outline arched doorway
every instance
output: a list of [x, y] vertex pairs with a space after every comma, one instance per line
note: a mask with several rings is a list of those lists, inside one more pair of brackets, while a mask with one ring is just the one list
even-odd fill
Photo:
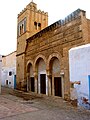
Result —
[[50, 65], [49, 66], [52, 77], [51, 80], [51, 91], [52, 95], [58, 96], [62, 97], [62, 79], [60, 75], [60, 63], [58, 58], [56, 57], [52, 57], [50, 61]]
[[46, 65], [43, 59], [42, 58], [38, 58], [37, 62], [36, 62], [38, 74], [38, 93], [45, 94], [47, 94], [47, 88], [46, 90], [47, 82], [46, 69]]
[[29, 76], [28, 81], [28, 90], [34, 92], [35, 92], [35, 82], [34, 78], [33, 67], [31, 63], [30, 64], [29, 62], [27, 71], [29, 75], [28, 78]]

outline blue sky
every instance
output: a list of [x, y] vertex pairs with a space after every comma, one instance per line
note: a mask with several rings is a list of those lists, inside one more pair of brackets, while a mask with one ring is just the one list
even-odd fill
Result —
[[[24, 9], [25, 6], [30, 2], [32, 1], [30, 0], [1, 0], [0, 3], [0, 54], [2, 55], [6, 55], [16, 50], [17, 34], [17, 14]], [[49, 18], [49, 25], [55, 22], [60, 19], [62, 19], [68, 15], [72, 12], [79, 8], [80, 8], [86, 11], [86, 15], [89, 20], [90, 18], [90, 0], [33, 0], [37, 5], [38, 9], [40, 9], [46, 12], [48, 12]]]

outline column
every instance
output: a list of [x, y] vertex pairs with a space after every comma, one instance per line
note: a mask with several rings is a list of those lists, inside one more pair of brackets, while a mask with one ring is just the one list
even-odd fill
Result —
[[46, 73], [46, 95], [48, 95], [48, 89], [49, 91], [48, 82], [48, 77]]
[[64, 70], [61, 70], [60, 73], [60, 75], [62, 83], [62, 98], [64, 98], [64, 91], [65, 93], [64, 89], [65, 91], [64, 86], [65, 86], [64, 81], [65, 83], [64, 77], [65, 73]]
[[47, 77], [47, 82], [46, 86], [47, 84], [46, 89], [46, 94], [49, 96], [51, 96], [51, 92], [52, 94], [51, 90], [52, 86], [51, 85], [51, 75], [49, 70], [47, 70], [47, 75], [46, 73]]
[[35, 72], [34, 73], [35, 85], [35, 93], [38, 93], [38, 74], [39, 73]]
[[29, 73], [27, 73], [27, 93], [29, 90], [29, 85], [28, 87], [29, 83]]

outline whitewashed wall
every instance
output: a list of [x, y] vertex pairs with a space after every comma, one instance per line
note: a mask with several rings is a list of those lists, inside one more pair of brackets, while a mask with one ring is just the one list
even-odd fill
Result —
[[0, 54], [0, 94], [1, 92], [1, 82], [2, 76], [1, 72], [2, 68], [2, 56]]
[[[13, 52], [7, 55], [2, 57], [2, 85], [5, 86], [13, 88], [15, 88], [15, 83], [17, 82], [13, 81], [16, 79], [14, 79], [16, 74], [16, 51]], [[9, 72], [12, 72], [12, 75], [9, 75]], [[8, 85], [6, 84], [6, 80], [8, 80]]]
[[[72, 91], [71, 92], [71, 99], [77, 98], [78, 100], [78, 104], [88, 109], [90, 109], [90, 81], [89, 77], [90, 73], [90, 44], [86, 44], [88, 45], [84, 45], [79, 47], [73, 48], [69, 50], [69, 63], [70, 79], [71, 83], [74, 83], [74, 87]], [[78, 83], [79, 80], [80, 82], [80, 84], [76, 84]]]
[[[16, 68], [3, 68], [2, 73], [2, 84], [1, 82], [2, 86], [6, 86], [9, 87], [14, 88], [14, 75], [16, 75]], [[12, 72], [12, 75], [10, 77], [9, 72]], [[6, 80], [8, 80], [8, 85], [6, 84]]]

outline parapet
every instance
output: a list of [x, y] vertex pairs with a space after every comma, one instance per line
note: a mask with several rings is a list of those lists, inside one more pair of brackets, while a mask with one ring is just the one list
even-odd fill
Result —
[[22, 14], [27, 10], [31, 10], [37, 12], [47, 15], [48, 15], [48, 13], [40, 10], [41, 9], [37, 10], [37, 4], [33, 2], [31, 2], [25, 7], [27, 8], [23, 8], [25, 9], [21, 11], [18, 15], [18, 17]]
[[82, 12], [85, 17], [85, 15], [86, 11], [79, 9], [78, 9], [76, 10], [63, 19], [60, 20], [54, 23], [56, 23], [62, 25], [63, 25], [79, 17], [79, 15], [80, 17]]
[[18, 15], [18, 17], [22, 14], [28, 9], [26, 8], [24, 8]]
[[29, 41], [37, 37], [43, 36], [42, 35], [43, 33], [54, 30], [55, 29], [58, 27], [64, 26], [66, 24], [78, 18], [83, 15], [84, 17], [86, 12], [86, 11], [79, 9], [76, 10], [69, 15], [63, 19], [61, 19], [52, 24], [39, 32], [27, 39], [27, 41]]

